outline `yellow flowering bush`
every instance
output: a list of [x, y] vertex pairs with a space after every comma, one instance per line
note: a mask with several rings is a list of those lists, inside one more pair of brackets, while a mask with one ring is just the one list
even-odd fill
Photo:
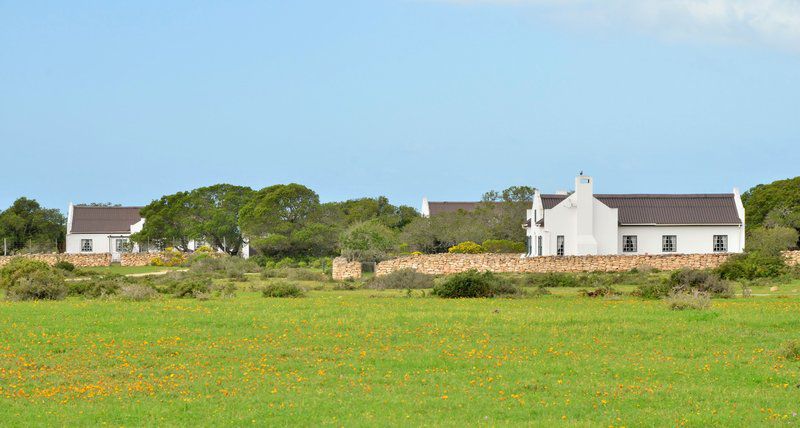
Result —
[[186, 254], [178, 250], [173, 247], [168, 247], [157, 256], [152, 259], [150, 264], [154, 266], [174, 267], [183, 265], [186, 262], [187, 256]]
[[458, 244], [449, 248], [448, 251], [449, 253], [464, 254], [477, 254], [485, 252], [484, 248], [480, 245], [472, 241], [467, 241]]

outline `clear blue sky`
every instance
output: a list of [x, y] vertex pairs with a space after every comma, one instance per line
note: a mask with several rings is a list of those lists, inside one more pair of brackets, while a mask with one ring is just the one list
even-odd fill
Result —
[[325, 201], [386, 194], [392, 202], [419, 206], [419, 199], [472, 200], [487, 190], [525, 183], [549, 191], [568, 188], [579, 169], [595, 176], [597, 192], [723, 192], [800, 174], [800, 4], [795, 0], [774, 0], [768, 10], [737, 0], [670, 2], [636, 0], [564, 2], [556, 0], [368, 1], [103, 2], [0, 1], [0, 209], [23, 195], [64, 210], [69, 201], [145, 204], [163, 194], [223, 182], [259, 187], [296, 181], [315, 189]]

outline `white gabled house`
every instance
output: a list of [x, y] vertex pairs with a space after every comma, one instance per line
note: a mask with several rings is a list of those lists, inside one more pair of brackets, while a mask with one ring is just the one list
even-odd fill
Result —
[[[66, 253], [73, 254], [110, 253], [113, 261], [119, 261], [123, 252], [137, 252], [157, 251], [157, 248], [142, 248], [137, 244], [130, 242], [130, 236], [142, 230], [145, 220], [140, 213], [141, 207], [101, 206], [74, 205], [70, 204], [68, 210], [66, 245]], [[198, 241], [189, 241], [189, 249], [193, 251], [205, 244]], [[246, 241], [242, 249], [242, 254], [245, 258], [249, 257], [249, 246]]]
[[139, 245], [132, 245], [130, 239], [131, 234], [141, 231], [144, 224], [144, 219], [140, 214], [141, 207], [113, 207], [76, 205], [70, 204], [68, 211], [66, 243], [66, 253], [72, 254], [89, 253], [112, 253], [112, 260], [117, 261], [123, 252], [139, 252]]
[[725, 194], [594, 194], [592, 177], [581, 175], [575, 179], [575, 193], [542, 194], [537, 191], [525, 225], [527, 232], [527, 256], [616, 255], [734, 253], [742, 252], [745, 244], [744, 208], [738, 190]]

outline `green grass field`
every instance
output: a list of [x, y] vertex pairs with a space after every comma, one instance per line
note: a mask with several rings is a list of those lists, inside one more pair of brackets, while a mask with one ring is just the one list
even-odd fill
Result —
[[4, 426], [61, 425], [169, 426], [264, 425], [338, 426], [435, 425], [706, 426], [740, 426], [800, 422], [800, 362], [783, 360], [779, 351], [787, 341], [800, 338], [800, 283], [786, 285], [771, 296], [714, 301], [709, 311], [669, 311], [663, 302], [624, 297], [615, 301], [575, 296], [573, 290], [554, 290], [554, 295], [539, 298], [458, 300], [421, 297], [422, 292], [356, 290], [336, 291], [329, 285], [300, 299], [267, 299], [246, 290], [258, 280], [252, 280], [233, 299], [194, 300], [164, 299], [147, 302], [70, 299], [58, 302], [0, 302], [0, 420]]

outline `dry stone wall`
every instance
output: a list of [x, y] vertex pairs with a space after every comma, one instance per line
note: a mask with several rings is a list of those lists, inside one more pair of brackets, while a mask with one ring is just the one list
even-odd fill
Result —
[[343, 257], [337, 257], [332, 262], [332, 276], [334, 280], [343, 280], [353, 278], [353, 279], [360, 278], [362, 274], [361, 262], [351, 262]]
[[[407, 256], [382, 262], [376, 265], [376, 275], [381, 276], [400, 269], [410, 268], [422, 273], [441, 275], [451, 274], [471, 270], [513, 273], [576, 272], [592, 272], [596, 271], [617, 272], [646, 267], [664, 270], [674, 270], [683, 268], [704, 269], [716, 268], [733, 254], [686, 254], [664, 255], [617, 255], [599, 256], [533, 257], [523, 258], [516, 254], [433, 254]], [[361, 277], [361, 265], [356, 262], [348, 262], [342, 258], [336, 258], [333, 263], [333, 279], [357, 278]], [[783, 253], [789, 265], [800, 265], [800, 251], [790, 251]]]
[[120, 262], [121, 266], [147, 266], [151, 264], [152, 259], [158, 257], [158, 254], [144, 253], [123, 253], [121, 255]]
[[71, 263], [78, 267], [86, 267], [107, 266], [111, 264], [111, 253], [100, 253], [98, 254], [34, 254], [15, 256], [0, 256], [0, 267], [4, 266], [12, 259], [16, 257], [23, 257], [44, 262], [50, 265], [53, 265], [61, 261], [66, 261]]

